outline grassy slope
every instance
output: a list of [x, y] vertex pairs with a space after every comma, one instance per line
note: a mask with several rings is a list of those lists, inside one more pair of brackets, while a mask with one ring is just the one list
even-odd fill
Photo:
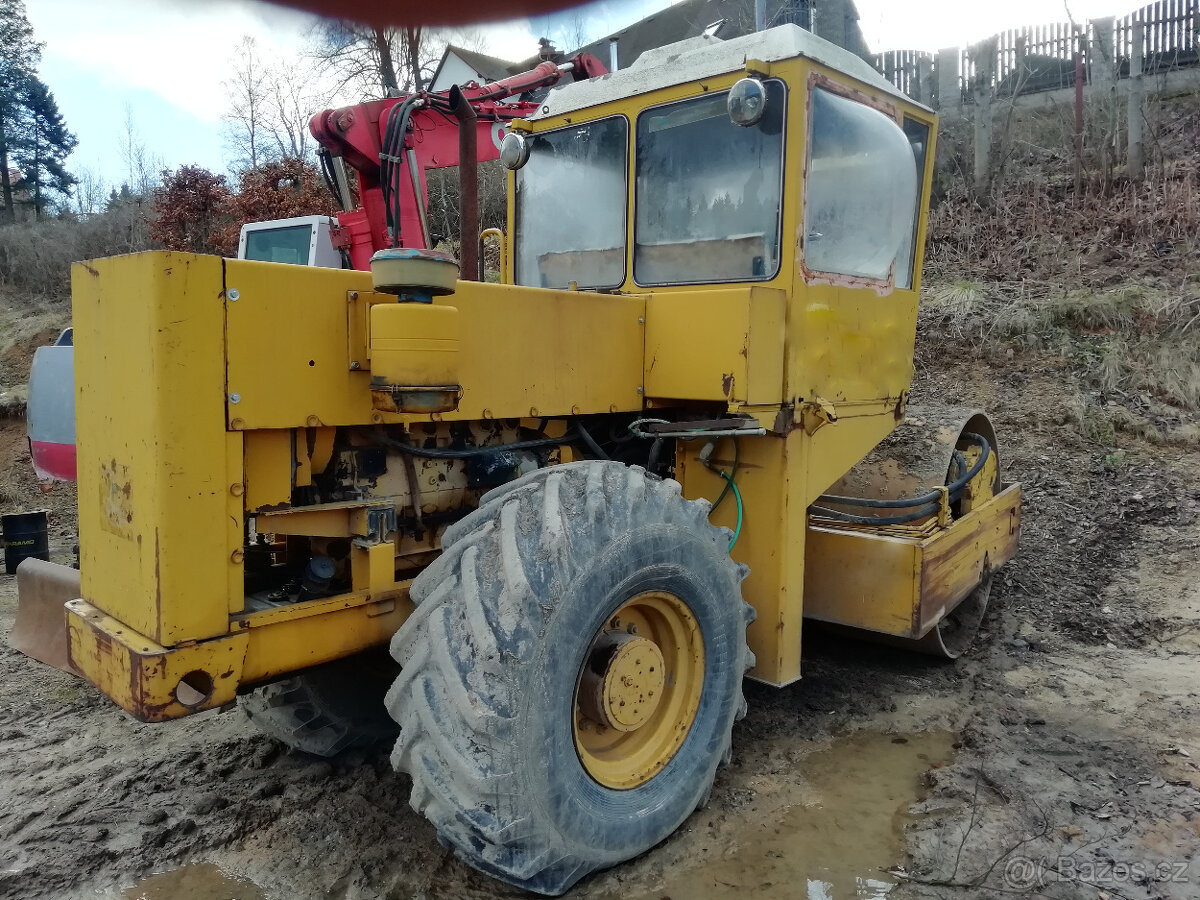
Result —
[[[939, 353], [971, 353], [989, 362], [1060, 371], [1071, 420], [1088, 441], [1115, 448], [1119, 432], [1129, 433], [1157, 444], [1200, 446], [1200, 210], [1200, 110], [1192, 96], [1162, 101], [1152, 107], [1154, 160], [1143, 181], [1134, 183], [1090, 169], [1083, 196], [1074, 195], [1068, 161], [1037, 146], [1033, 140], [1046, 141], [1047, 122], [1036, 112], [1013, 122], [1010, 133], [1012, 147], [1002, 181], [983, 199], [973, 199], [950, 177], [945, 197], [931, 215], [921, 326], [921, 353], [927, 366], [936, 367]], [[955, 170], [955, 160], [942, 160], [944, 172]]]

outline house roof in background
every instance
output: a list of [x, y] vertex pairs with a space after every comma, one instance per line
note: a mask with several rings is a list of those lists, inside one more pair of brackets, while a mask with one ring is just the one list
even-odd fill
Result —
[[447, 58], [452, 54], [457, 57], [486, 81], [496, 81], [527, 70], [522, 63], [505, 60], [485, 54], [452, 45], [448, 45], [429, 84], [436, 83]]
[[[641, 20], [590, 43], [576, 51], [590, 53], [598, 57], [605, 65], [609, 65], [611, 40], [616, 38], [620, 68], [628, 67], [645, 51], [700, 35], [706, 27], [721, 20], [726, 20], [719, 36], [726, 39], [748, 35], [754, 31], [754, 0], [683, 0]], [[841, 6], [846, 18], [846, 47], [853, 52], [863, 57], [869, 52], [858, 28], [858, 11], [852, 0], [826, 0], [830, 7]], [[794, 0], [767, 0], [767, 13], [771, 25], [792, 21], [785, 14], [810, 5]], [[823, 14], [829, 14], [833, 9], [824, 9]]]

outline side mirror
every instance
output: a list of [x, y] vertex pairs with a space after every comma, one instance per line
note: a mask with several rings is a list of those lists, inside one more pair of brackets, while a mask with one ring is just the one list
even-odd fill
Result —
[[500, 148], [500, 160], [505, 167], [510, 170], [516, 170], [525, 165], [529, 158], [531, 146], [525, 135], [518, 132], [510, 132], [503, 138]]
[[731, 122], [742, 127], [749, 127], [758, 123], [764, 114], [767, 103], [766, 87], [758, 79], [746, 77], [736, 82], [728, 94], [727, 107]]

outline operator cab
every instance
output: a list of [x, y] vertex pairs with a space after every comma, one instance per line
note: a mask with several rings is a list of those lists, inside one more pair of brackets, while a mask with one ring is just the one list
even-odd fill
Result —
[[502, 160], [514, 171], [511, 231], [515, 235], [512, 280], [522, 286], [632, 292], [678, 286], [760, 283], [789, 288], [795, 275], [807, 283], [871, 289], [880, 294], [914, 287], [918, 230], [934, 114], [906, 97], [861, 59], [790, 24], [728, 41], [702, 36], [645, 53], [629, 69], [552, 90], [541, 109], [526, 122], [514, 122]]

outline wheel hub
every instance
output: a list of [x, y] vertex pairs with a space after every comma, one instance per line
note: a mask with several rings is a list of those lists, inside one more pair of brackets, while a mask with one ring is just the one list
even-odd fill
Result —
[[607, 725], [619, 731], [633, 731], [645, 724], [660, 704], [665, 681], [663, 656], [657, 645], [644, 638], [633, 637], [620, 642], [610, 658], [603, 677], [600, 709]]
[[577, 681], [574, 731], [577, 751], [586, 770], [600, 785], [625, 790], [647, 782], [670, 761], [689, 731], [699, 705], [704, 668], [703, 643], [695, 617], [682, 599], [666, 592], [646, 592], [624, 603], [592, 640]]

